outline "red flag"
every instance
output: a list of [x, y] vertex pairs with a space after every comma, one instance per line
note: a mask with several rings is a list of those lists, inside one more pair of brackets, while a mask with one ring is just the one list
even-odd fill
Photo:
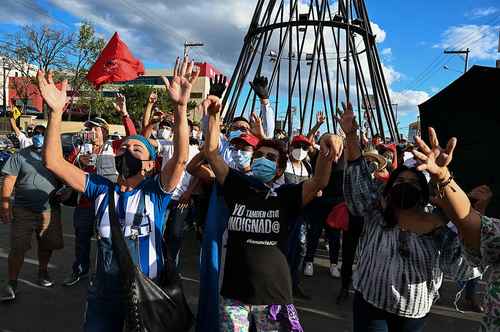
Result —
[[144, 73], [144, 64], [139, 60], [134, 58], [125, 43], [121, 41], [117, 32], [113, 36], [101, 53], [94, 65], [90, 69], [86, 77], [97, 89], [103, 84], [114, 82], [128, 81], [135, 79]]

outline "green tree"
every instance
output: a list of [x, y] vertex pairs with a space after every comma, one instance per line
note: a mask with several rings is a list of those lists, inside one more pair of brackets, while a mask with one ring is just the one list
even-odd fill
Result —
[[[126, 97], [127, 107], [128, 112], [134, 121], [141, 122], [148, 99], [151, 92], [155, 89], [148, 85], [125, 85], [118, 91]], [[158, 105], [159, 110], [168, 113], [172, 113], [172, 104], [169, 98], [168, 94], [165, 89], [156, 89], [156, 92], [158, 96]]]
[[[71, 47], [72, 59], [67, 71], [68, 80], [72, 89], [72, 94], [70, 100], [70, 104], [69, 108], [72, 109], [75, 101], [75, 97], [84, 97], [87, 93], [81, 93], [84, 91], [93, 96], [96, 102], [98, 100], [98, 96], [88, 90], [94, 90], [93, 86], [86, 80], [86, 76], [90, 68], [94, 63], [105, 45], [104, 39], [96, 37], [94, 26], [89, 22], [84, 22], [80, 23], [79, 34], [75, 37]], [[69, 118], [71, 121], [71, 112]]]

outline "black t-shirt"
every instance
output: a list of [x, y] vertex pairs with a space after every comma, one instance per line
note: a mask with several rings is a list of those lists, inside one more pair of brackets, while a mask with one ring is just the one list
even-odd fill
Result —
[[271, 304], [292, 304], [291, 279], [286, 257], [279, 248], [284, 246], [287, 240], [288, 221], [293, 220], [292, 215], [300, 215], [302, 204], [302, 185], [284, 185], [272, 191], [254, 178], [243, 174], [231, 168], [223, 186], [224, 195], [230, 214], [228, 225], [228, 240], [223, 282], [221, 295], [227, 298], [238, 300], [246, 304], [260, 305]]
[[[326, 187], [322, 191], [323, 195], [321, 196], [326, 199], [333, 200], [336, 202], [340, 202], [344, 200], [343, 195], [343, 185], [344, 171], [346, 166], [344, 156], [341, 156], [336, 164], [333, 165], [329, 181]], [[314, 170], [316, 165], [318, 152], [311, 160], [312, 169]]]

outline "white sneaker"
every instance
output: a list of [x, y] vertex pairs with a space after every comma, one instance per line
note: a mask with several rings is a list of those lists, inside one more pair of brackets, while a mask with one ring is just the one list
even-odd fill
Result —
[[312, 262], [307, 262], [305, 263], [304, 274], [305, 276], [309, 276], [309, 277], [313, 276], [314, 273], [313, 264]]
[[339, 268], [337, 264], [331, 264], [330, 269], [330, 273], [333, 278], [340, 278], [340, 272]]

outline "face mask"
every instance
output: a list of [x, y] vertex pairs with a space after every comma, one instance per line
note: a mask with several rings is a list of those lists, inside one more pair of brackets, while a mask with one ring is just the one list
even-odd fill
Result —
[[242, 170], [246, 167], [250, 165], [253, 153], [251, 152], [239, 150], [234, 150], [233, 153], [233, 159], [236, 163], [239, 169]]
[[33, 147], [36, 149], [39, 149], [43, 147], [44, 141], [44, 136], [40, 134], [36, 134], [32, 136]]
[[115, 165], [118, 172], [123, 178], [127, 179], [139, 173], [142, 169], [142, 160], [137, 158], [133, 156], [129, 150], [126, 150], [124, 154], [115, 157]]
[[233, 130], [235, 131], [230, 131], [228, 136], [228, 140], [231, 141], [236, 138], [240, 137], [242, 133], [242, 131], [238, 130]]
[[258, 179], [264, 183], [268, 183], [273, 180], [276, 175], [277, 168], [276, 163], [265, 158], [259, 158], [254, 160], [251, 167], [253, 175]]
[[405, 210], [410, 209], [414, 207], [421, 202], [421, 192], [418, 188], [411, 184], [407, 183], [399, 183], [391, 188], [389, 196], [390, 204], [394, 207]]
[[292, 150], [291, 154], [293, 158], [294, 159], [298, 161], [302, 161], [303, 160], [307, 157], [308, 153], [308, 152], [300, 148], [297, 148]]
[[158, 138], [161, 138], [166, 140], [170, 139], [171, 135], [171, 129], [170, 129], [163, 128], [158, 131]]

